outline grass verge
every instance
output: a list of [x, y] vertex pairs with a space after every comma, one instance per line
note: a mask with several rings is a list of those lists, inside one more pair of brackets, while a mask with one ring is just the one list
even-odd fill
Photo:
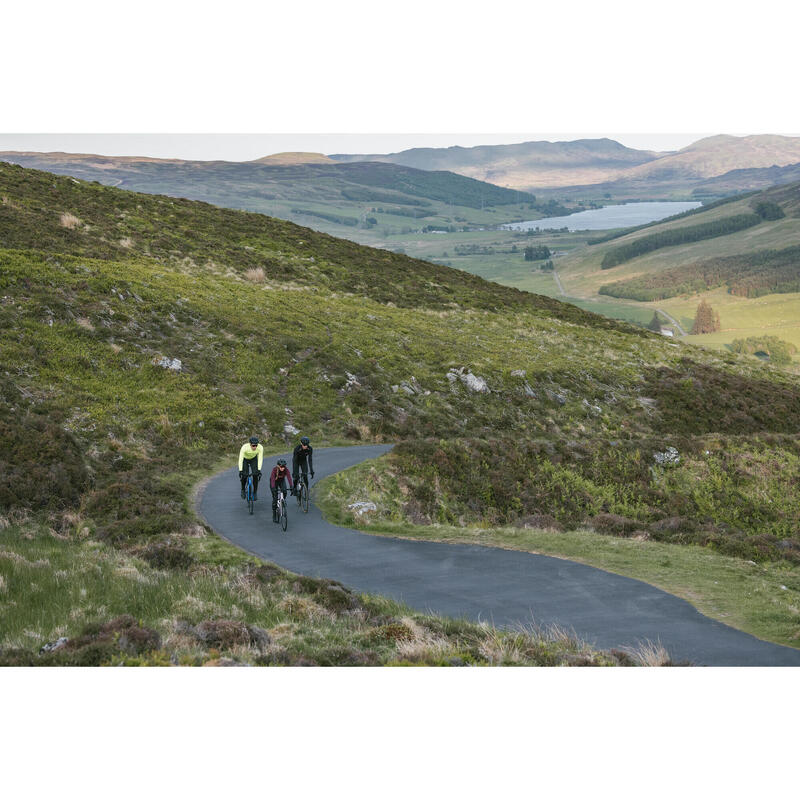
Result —
[[184, 568], [155, 569], [146, 559], [89, 538], [88, 532], [60, 532], [35, 520], [4, 520], [0, 533], [0, 666], [87, 666], [110, 665], [143, 666], [328, 665], [451, 665], [608, 666], [644, 663], [636, 654], [597, 651], [557, 630], [499, 631], [486, 625], [422, 615], [384, 598], [355, 594], [337, 582], [298, 576], [254, 558], [197, 526], [187, 548], [196, 558]]

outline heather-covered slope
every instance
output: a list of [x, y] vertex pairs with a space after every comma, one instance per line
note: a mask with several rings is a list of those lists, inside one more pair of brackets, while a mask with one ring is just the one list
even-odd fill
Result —
[[[628, 455], [638, 440], [664, 448], [680, 436], [736, 431], [746, 452], [749, 437], [793, 433], [800, 422], [800, 388], [795, 378], [744, 359], [673, 346], [658, 337], [557, 302], [486, 282], [468, 274], [338, 240], [283, 221], [194, 202], [134, 193], [0, 164], [0, 502], [5, 518], [18, 521], [26, 514], [67, 541], [87, 538], [115, 545], [129, 556], [166, 570], [228, 569], [212, 540], [197, 530], [185, 491], [198, 476], [232, 460], [243, 438], [257, 432], [273, 452], [281, 452], [299, 428], [319, 445], [355, 441], [405, 441], [410, 453], [425, 452], [441, 437], [466, 452], [477, 452], [475, 441], [494, 441], [497, 474], [513, 474], [505, 439], [552, 442], [553, 459], [582, 439], [604, 453], [623, 441]], [[509, 501], [519, 516], [557, 509], [574, 494], [574, 484], [556, 480], [546, 494], [521, 489]], [[225, 603], [208, 603], [182, 610], [192, 625], [231, 614]], [[613, 494], [592, 494], [591, 512], [615, 510]], [[777, 553], [777, 539], [792, 539], [779, 523], [764, 553]], [[685, 474], [713, 493], [715, 484], [702, 471]], [[61, 625], [77, 634], [87, 617], [71, 621], [66, 608]], [[643, 513], [656, 520], [662, 512], [644, 494]], [[781, 506], [773, 512], [791, 521], [792, 509]], [[305, 604], [317, 621], [328, 617]], [[299, 646], [290, 629], [286, 646]]]

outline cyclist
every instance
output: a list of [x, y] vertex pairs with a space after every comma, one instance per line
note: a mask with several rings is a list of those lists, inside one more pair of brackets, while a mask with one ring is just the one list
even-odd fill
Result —
[[300, 471], [302, 470], [304, 484], [308, 487], [308, 472], [313, 480], [314, 475], [313, 464], [313, 449], [310, 444], [310, 438], [304, 435], [300, 440], [300, 444], [293, 450], [293, 480], [294, 486], [291, 493], [295, 494]]
[[263, 461], [263, 446], [260, 444], [257, 436], [251, 436], [249, 441], [242, 445], [239, 455], [238, 462], [239, 476], [241, 484], [241, 497], [245, 499], [245, 487], [248, 473], [252, 472], [253, 476], [253, 500], [257, 499], [257, 493], [258, 485], [261, 475], [261, 469]]
[[288, 481], [290, 490], [293, 485], [291, 474], [287, 468], [285, 459], [279, 459], [276, 466], [272, 469], [270, 479], [270, 486], [272, 494], [273, 522], [279, 522], [277, 509], [278, 499], [278, 492], [281, 488], [286, 496], [286, 488], [286, 481]]

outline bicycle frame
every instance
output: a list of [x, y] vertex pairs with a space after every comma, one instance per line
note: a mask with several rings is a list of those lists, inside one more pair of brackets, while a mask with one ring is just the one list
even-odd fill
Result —
[[252, 474], [248, 474], [246, 485], [246, 500], [248, 504], [248, 509], [250, 514], [254, 514], [254, 502], [253, 498], [254, 490], [254, 483]]

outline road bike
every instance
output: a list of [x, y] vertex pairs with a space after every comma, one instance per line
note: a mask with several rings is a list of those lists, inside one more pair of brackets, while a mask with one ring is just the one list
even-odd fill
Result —
[[277, 498], [277, 512], [281, 528], [285, 532], [287, 529], [288, 523], [287, 506], [283, 489], [278, 489]]
[[309, 501], [309, 496], [308, 477], [307, 473], [302, 473], [296, 483], [295, 493], [297, 498], [298, 507], [300, 507], [304, 513], [308, 513]]

